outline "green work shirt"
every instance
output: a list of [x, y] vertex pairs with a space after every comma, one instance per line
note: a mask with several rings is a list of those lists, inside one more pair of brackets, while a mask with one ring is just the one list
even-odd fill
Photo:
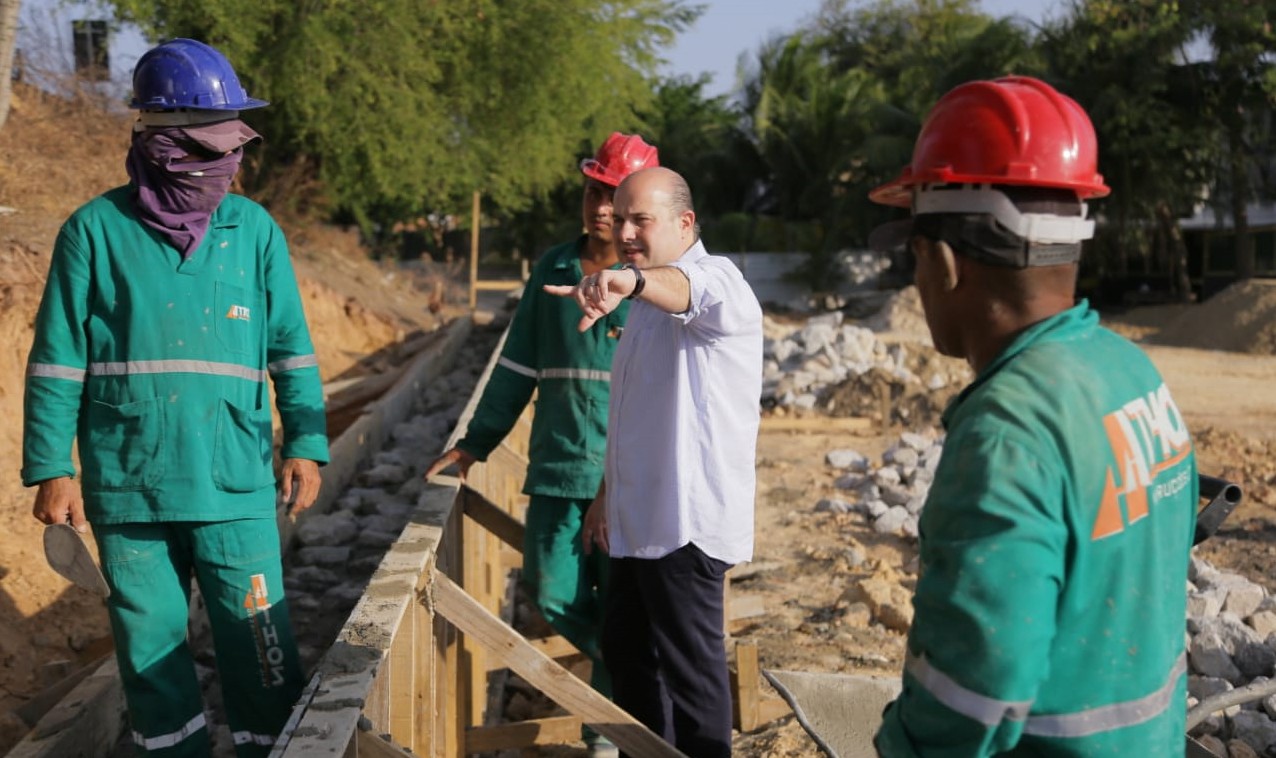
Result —
[[581, 500], [595, 496], [602, 480], [612, 358], [628, 312], [628, 301], [581, 333], [577, 327], [583, 314], [574, 300], [544, 293], [543, 285], [577, 285], [583, 276], [579, 257], [588, 237], [550, 248], [533, 268], [509, 328], [501, 355], [458, 447], [482, 461], [504, 439], [535, 392], [537, 397], [529, 444], [529, 463], [523, 493]]
[[273, 436], [267, 379], [272, 379], [283, 430], [282, 457], [328, 462], [328, 453], [321, 381], [283, 233], [262, 207], [243, 197], [229, 194], [215, 211], [203, 243], [185, 261], [174, 246], [140, 221], [130, 201], [131, 185], [110, 190], [77, 210], [64, 224], [57, 239], [28, 362], [24, 415], [24, 484], [73, 475], [72, 444], [78, 439], [86, 515], [93, 522], [211, 521], [274, 516]]
[[882, 756], [1182, 756], [1185, 743], [1185, 588], [1199, 492], [1196, 465], [1188, 430], [1159, 373], [1140, 349], [1101, 326], [1085, 302], [1026, 329], [950, 406], [943, 419], [949, 435], [920, 522], [920, 565], [901, 696], [887, 709], [876, 743]]

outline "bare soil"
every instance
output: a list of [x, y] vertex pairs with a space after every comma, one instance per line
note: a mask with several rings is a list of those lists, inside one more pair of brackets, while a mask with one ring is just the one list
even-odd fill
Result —
[[[128, 124], [20, 89], [9, 123], [0, 132], [0, 205], [17, 211], [0, 213], [0, 414], [11, 420], [0, 429], [0, 539], [0, 753], [20, 737], [25, 728], [11, 712], [45, 685], [42, 672], [54, 661], [80, 662], [100, 653], [109, 632], [102, 602], [71, 587], [44, 565], [39, 526], [29, 515], [31, 494], [19, 483], [22, 380], [33, 320], [56, 230], [67, 214], [99, 192], [122, 182]], [[906, 418], [889, 413], [872, 428], [854, 434], [822, 423], [794, 433], [767, 421], [760, 436], [756, 559], [738, 571], [732, 592], [761, 599], [767, 612], [734, 629], [735, 637], [758, 642], [763, 668], [834, 672], [897, 673], [901, 664], [905, 628], [884, 614], [863, 614], [852, 602], [871, 579], [909, 592], [916, 546], [910, 539], [874, 533], [857, 515], [814, 512], [818, 499], [839, 495], [823, 456], [831, 449], [849, 447], [877, 457], [906, 429], [932, 429], [952, 387], [937, 393], [905, 393], [917, 409]], [[1224, 301], [1129, 311], [1110, 321], [1125, 334], [1143, 339], [1193, 428], [1203, 471], [1244, 483], [1249, 496], [1221, 534], [1202, 548], [1209, 560], [1276, 588], [1276, 466], [1273, 462], [1276, 443], [1276, 357], [1269, 354], [1271, 288], [1256, 281]], [[418, 330], [429, 330], [451, 308], [457, 294], [366, 259], [353, 231], [286, 225], [324, 377], [331, 381], [364, 369], [373, 355]], [[917, 365], [954, 372], [958, 369], [930, 349], [916, 301], [900, 298], [871, 325], [890, 331], [886, 338], [908, 345]], [[736, 739], [737, 754], [750, 756], [817, 756], [817, 750], [792, 717]], [[836, 404], [843, 414], [866, 394], [881, 395], [881, 384], [870, 384]], [[869, 404], [855, 415], [869, 415], [882, 404]]]

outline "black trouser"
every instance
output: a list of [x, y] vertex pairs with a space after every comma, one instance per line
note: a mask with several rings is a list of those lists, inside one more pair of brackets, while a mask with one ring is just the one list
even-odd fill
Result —
[[691, 758], [708, 758], [731, 755], [732, 707], [724, 638], [724, 576], [730, 565], [710, 557], [690, 544], [659, 559], [612, 558], [602, 641], [603, 658], [612, 676], [614, 702]]

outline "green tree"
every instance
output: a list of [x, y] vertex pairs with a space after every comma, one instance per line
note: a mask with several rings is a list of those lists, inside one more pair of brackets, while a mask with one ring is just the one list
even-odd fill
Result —
[[728, 96], [707, 97], [703, 91], [710, 81], [707, 74], [698, 78], [674, 77], [657, 82], [653, 102], [641, 112], [644, 135], [659, 147], [661, 163], [683, 174], [691, 187], [699, 216], [714, 217], [747, 209], [757, 189], [757, 178], [762, 167], [754, 146], [742, 128], [742, 118], [739, 109], [731, 105]]
[[763, 160], [769, 211], [791, 221], [805, 221], [815, 230], [808, 241], [813, 254], [805, 274], [812, 283], [830, 281], [835, 250], [850, 245], [863, 245], [870, 230], [891, 213], [867, 201], [868, 190], [894, 177], [908, 161], [924, 115], [942, 94], [963, 81], [1012, 73], [1036, 73], [1041, 67], [1028, 29], [1018, 22], [992, 19], [977, 11], [974, 0], [883, 0], [863, 7], [845, 0], [826, 0], [817, 17], [806, 27], [764, 45], [746, 74], [741, 98], [746, 127]]
[[1250, 233], [1247, 207], [1251, 201], [1272, 195], [1271, 183], [1259, 168], [1271, 163], [1276, 151], [1271, 124], [1276, 96], [1276, 70], [1271, 60], [1276, 44], [1276, 3], [1271, 0], [1252, 0], [1245, 2], [1207, 2], [1203, 0], [1183, 0], [1184, 11], [1210, 43], [1214, 58], [1197, 67], [1206, 83], [1202, 90], [1203, 115], [1220, 123], [1226, 150], [1219, 179], [1214, 184], [1215, 194], [1226, 202], [1232, 218], [1235, 234], [1237, 273], [1242, 278], [1252, 277], [1255, 269], [1254, 243]]
[[1101, 277], [1131, 274], [1131, 255], [1142, 260], [1142, 272], [1170, 271], [1175, 291], [1184, 299], [1190, 294], [1186, 251], [1177, 219], [1189, 213], [1210, 179], [1216, 157], [1215, 126], [1200, 116], [1202, 90], [1191, 66], [1185, 63], [1185, 51], [1195, 31], [1176, 4], [1147, 0], [1085, 0], [1074, 4], [1069, 15], [1043, 29], [1040, 46], [1056, 84], [1085, 108], [1095, 126], [1100, 150], [1100, 168], [1114, 193], [1094, 206], [1104, 214], [1098, 249], [1107, 252], [1087, 267]]
[[580, 0], [456, 0], [423, 4], [414, 0], [366, 0], [360, 3], [278, 0], [112, 0], [121, 18], [138, 22], [155, 38], [190, 36], [210, 42], [226, 53], [252, 94], [272, 100], [272, 108], [246, 114], [269, 140], [260, 165], [247, 178], [271, 204], [349, 213], [364, 226], [433, 210], [465, 212], [472, 189], [481, 189], [491, 207], [511, 209], [525, 207], [569, 176], [580, 141], [600, 139], [617, 124], [630, 123], [653, 96], [649, 82], [661, 49], [701, 11], [678, 0], [620, 0], [603, 3]]

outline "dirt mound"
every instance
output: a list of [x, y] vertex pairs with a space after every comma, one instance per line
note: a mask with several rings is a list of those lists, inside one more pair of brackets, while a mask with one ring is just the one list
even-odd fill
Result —
[[1164, 328], [1148, 337], [1149, 342], [1174, 346], [1268, 355], [1276, 355], [1276, 280], [1248, 280], [1235, 283], [1199, 305], [1177, 314]]

